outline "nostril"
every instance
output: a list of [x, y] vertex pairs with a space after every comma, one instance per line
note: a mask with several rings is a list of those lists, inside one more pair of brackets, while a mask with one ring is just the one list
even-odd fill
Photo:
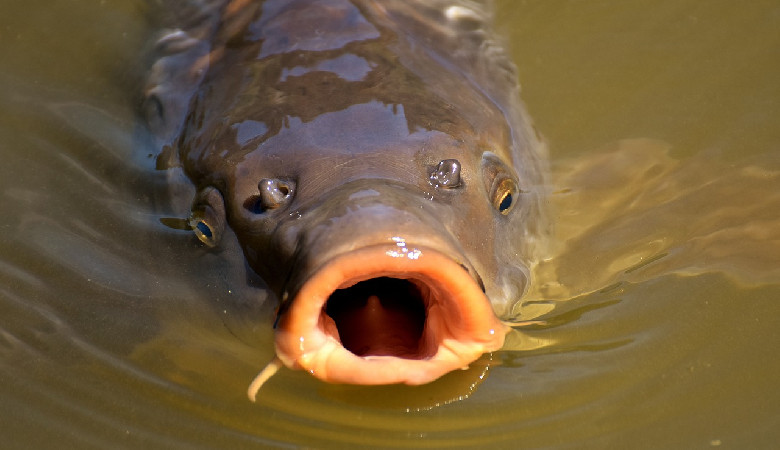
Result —
[[454, 159], [446, 159], [440, 161], [430, 174], [429, 180], [434, 186], [449, 189], [459, 187], [461, 183], [460, 173], [461, 171], [461, 166], [458, 160]]
[[244, 207], [251, 212], [256, 214], [260, 214], [280, 207], [291, 199], [293, 190], [292, 182], [279, 179], [274, 179], [264, 178], [258, 184], [259, 194], [252, 196], [245, 201]]

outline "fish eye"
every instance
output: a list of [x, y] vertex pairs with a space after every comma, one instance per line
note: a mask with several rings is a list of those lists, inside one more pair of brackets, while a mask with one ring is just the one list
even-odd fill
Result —
[[497, 180], [494, 184], [495, 187], [492, 193], [492, 200], [494, 208], [503, 215], [507, 215], [511, 210], [514, 204], [514, 201], [517, 196], [518, 190], [516, 183], [510, 178], [506, 177]]
[[190, 220], [190, 226], [198, 239], [207, 246], [211, 247], [215, 247], [219, 240], [221, 234], [218, 230], [220, 222], [216, 221], [214, 217], [207, 217], [212, 215], [209, 208], [207, 208], [193, 213], [193, 214]]
[[200, 241], [210, 247], [214, 247], [218, 244], [225, 227], [225, 219], [224, 201], [219, 191], [213, 187], [209, 187], [199, 193], [193, 205], [192, 212], [189, 221], [190, 227]]
[[214, 238], [214, 233], [211, 226], [203, 219], [195, 220], [192, 226], [193, 230], [200, 241], [209, 246], [212, 247], [216, 245]]
[[487, 151], [483, 154], [482, 167], [483, 179], [492, 205], [496, 211], [503, 215], [508, 215], [513, 208], [519, 197], [520, 190], [514, 176], [512, 175], [513, 171], [494, 153]]
[[202, 236], [201, 240], [212, 239], [213, 237], [213, 233], [210, 226], [203, 220], [199, 220], [195, 227], [195, 232]]

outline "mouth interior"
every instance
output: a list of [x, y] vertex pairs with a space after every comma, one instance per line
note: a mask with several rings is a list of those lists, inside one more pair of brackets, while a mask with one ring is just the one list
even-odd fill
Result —
[[358, 282], [350, 287], [334, 291], [327, 300], [324, 312], [335, 323], [339, 338], [343, 346], [357, 356], [392, 356], [409, 359], [422, 359], [430, 356], [424, 344], [424, 334], [429, 296], [428, 290], [423, 284], [404, 279], [380, 277]]

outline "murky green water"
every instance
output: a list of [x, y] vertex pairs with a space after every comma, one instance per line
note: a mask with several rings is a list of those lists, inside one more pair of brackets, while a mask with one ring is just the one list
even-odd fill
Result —
[[[513, 334], [509, 349], [484, 358], [481, 366], [422, 387], [362, 387], [325, 385], [300, 372], [282, 371], [262, 389], [257, 405], [247, 402], [244, 391], [257, 370], [271, 357], [271, 307], [235, 252], [235, 237], [228, 236], [224, 251], [216, 255], [200, 248], [189, 234], [167, 229], [158, 219], [176, 214], [158, 207], [166, 183], [135, 129], [134, 103], [147, 64], [140, 56], [148, 35], [144, 1], [54, 2], [38, 6], [12, 0], [0, 6], [0, 424], [3, 448], [186, 448], [298, 446], [338, 448], [348, 445], [393, 447], [606, 448], [773, 448], [780, 439], [779, 341], [780, 306], [780, 3], [776, 1], [512, 1], [500, 2], [499, 26], [507, 32], [518, 63], [525, 102], [549, 143], [557, 192], [551, 198], [558, 224], [554, 257], [538, 267], [539, 281], [519, 312], [544, 322]], [[488, 377], [476, 384], [488, 361]]]

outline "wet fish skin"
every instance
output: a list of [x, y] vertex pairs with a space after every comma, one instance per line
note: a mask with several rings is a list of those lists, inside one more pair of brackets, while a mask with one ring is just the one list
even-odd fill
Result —
[[[487, 27], [491, 13], [473, 2], [387, 2], [323, 0], [307, 1], [224, 2], [218, 9], [219, 22], [210, 15], [185, 30], [174, 31], [161, 41], [161, 53], [146, 90], [150, 126], [167, 148], [160, 156], [161, 167], [180, 167], [200, 193], [193, 202], [193, 228], [211, 232], [208, 216], [222, 210], [239, 239], [247, 261], [283, 302], [277, 350], [287, 366], [305, 368], [324, 380], [370, 384], [377, 382], [425, 383], [501, 345], [505, 330], [496, 317], [508, 318], [527, 286], [529, 270], [547, 227], [543, 208], [546, 182], [544, 150], [519, 101], [515, 69]], [[388, 348], [366, 358], [342, 351], [337, 361], [371, 366], [377, 359], [386, 362], [398, 375], [357, 380], [334, 376], [333, 361], [311, 367], [316, 346], [298, 352], [281, 340], [311, 339], [340, 345], [337, 331], [302, 332], [296, 317], [333, 326], [331, 317], [300, 316], [308, 298], [301, 299], [302, 291], [321, 297], [311, 310], [323, 309], [330, 289], [343, 289], [370, 277], [405, 278], [422, 290], [428, 316], [421, 346], [412, 358], [398, 357]], [[462, 341], [465, 354], [440, 361], [441, 340]], [[451, 304], [449, 298], [462, 299], [449, 285], [462, 279], [469, 297]], [[337, 276], [329, 288], [312, 287], [312, 280]], [[364, 273], [356, 254], [379, 261]], [[210, 245], [218, 245], [218, 236], [208, 236]], [[421, 368], [428, 359], [435, 368]]]

